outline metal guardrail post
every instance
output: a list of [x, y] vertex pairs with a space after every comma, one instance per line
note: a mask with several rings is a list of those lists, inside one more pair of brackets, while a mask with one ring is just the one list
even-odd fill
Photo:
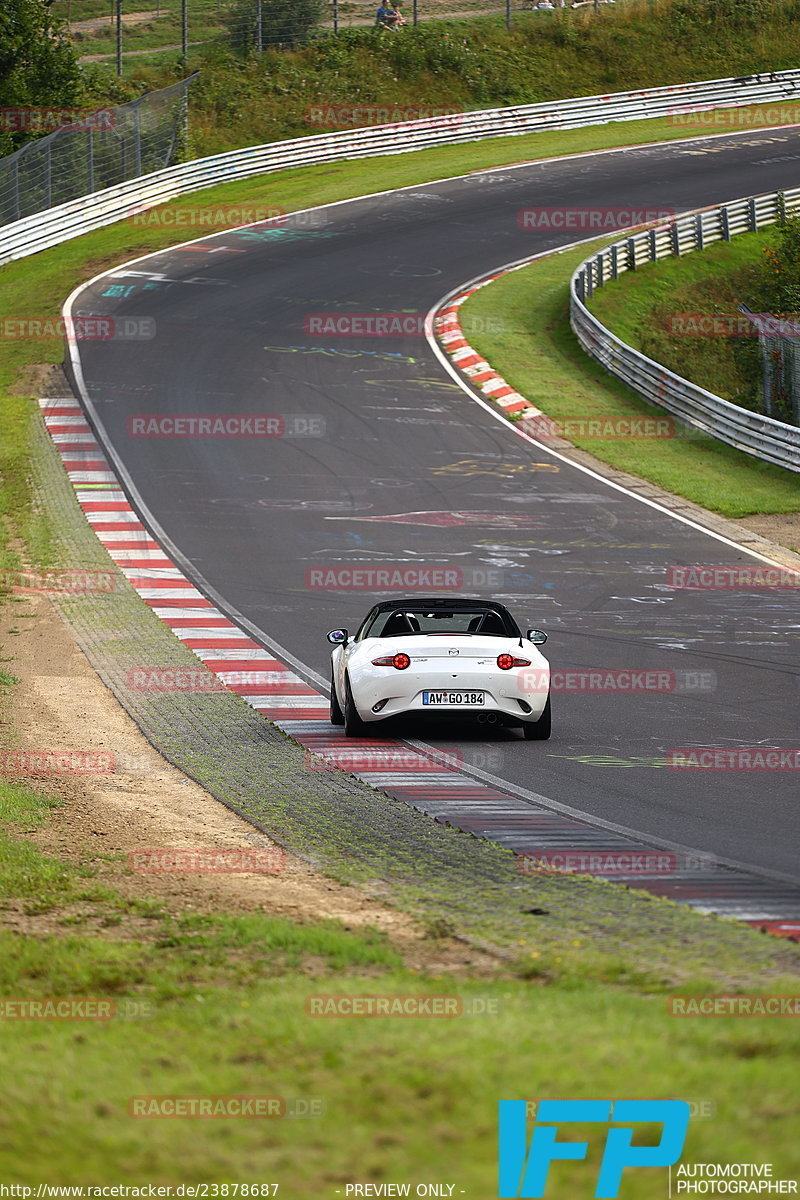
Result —
[[636, 258], [636, 250], [634, 238], [629, 238], [627, 241], [627, 260], [628, 270], [635, 271], [637, 267]]
[[727, 242], [731, 240], [729, 217], [728, 209], [727, 206], [722, 206], [719, 211], [720, 215], [720, 226], [723, 240]]
[[698, 213], [695, 218], [695, 245], [697, 250], [704, 250], [703, 213]]
[[670, 227], [670, 237], [673, 256], [680, 257], [681, 253], [680, 242], [680, 229], [677, 221], [673, 221]]

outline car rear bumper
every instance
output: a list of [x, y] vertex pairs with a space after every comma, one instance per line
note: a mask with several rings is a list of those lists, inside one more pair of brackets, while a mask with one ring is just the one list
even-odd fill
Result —
[[[373, 723], [400, 716], [473, 720], [489, 717], [502, 724], [518, 724], [538, 721], [545, 707], [549, 692], [549, 670], [537, 682], [535, 689], [519, 684], [514, 674], [499, 684], [495, 675], [489, 680], [477, 673], [443, 684], [440, 678], [403, 678], [403, 691], [398, 693], [398, 672], [392, 678], [361, 681], [354, 693], [355, 706], [364, 723]], [[424, 691], [451, 691], [455, 689], [462, 693], [481, 692], [485, 698], [483, 704], [425, 704], [423, 698]]]

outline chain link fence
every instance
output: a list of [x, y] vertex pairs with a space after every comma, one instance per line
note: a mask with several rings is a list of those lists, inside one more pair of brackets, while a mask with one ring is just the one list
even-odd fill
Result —
[[800, 426], [800, 322], [781, 316], [764, 313], [754, 313], [743, 305], [740, 310], [752, 324], [757, 332], [762, 366], [762, 401], [764, 414], [777, 420]]
[[494, 18], [511, 26], [515, 17], [538, 10], [537, 17], [548, 20], [546, 10], [561, 8], [594, 8], [614, 0], [393, 0], [403, 19], [395, 28], [393, 21], [378, 28], [377, 13], [382, 0], [149, 0], [126, 0], [117, 7], [115, 0], [53, 0], [53, 13], [69, 22], [71, 34], [81, 64], [100, 63], [122, 70], [150, 60], [162, 62], [167, 52], [185, 59], [190, 51], [219, 45], [244, 51], [302, 45], [317, 35], [355, 28], [373, 28], [382, 35], [431, 21]]
[[[167, 88], [146, 94], [134, 102], [76, 115], [75, 122], [28, 143], [13, 154], [0, 159], [0, 226], [88, 194], [163, 168], [175, 161], [185, 122], [188, 87], [193, 75]], [[20, 110], [22, 116], [30, 110]]]

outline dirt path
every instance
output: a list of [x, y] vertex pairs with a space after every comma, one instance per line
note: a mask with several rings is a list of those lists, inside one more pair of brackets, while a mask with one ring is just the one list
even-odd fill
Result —
[[[183, 48], [181, 43], [174, 43], [146, 49], [123, 51], [122, 57], [126, 58], [149, 55], [171, 51], [179, 51]], [[78, 60], [79, 64], [83, 64], [97, 62], [116, 58], [115, 52], [87, 55], [81, 56]], [[203, 44], [203, 42], [190, 42], [186, 44], [191, 47]]]
[[[96, 32], [104, 28], [116, 26], [116, 16], [112, 14], [84, 20], [71, 22], [69, 28], [72, 33], [91, 33]], [[127, 13], [122, 13], [121, 20], [123, 26], [144, 23], [159, 16], [158, 10], [147, 10]]]

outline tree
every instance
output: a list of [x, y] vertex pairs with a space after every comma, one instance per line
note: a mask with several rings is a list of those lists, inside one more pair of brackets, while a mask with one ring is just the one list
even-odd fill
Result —
[[[64, 23], [53, 19], [48, 3], [41, 0], [3, 0], [0, 9], [0, 109], [35, 107], [55, 107], [76, 105], [81, 92], [81, 72]], [[8, 153], [30, 138], [30, 131], [10, 132], [7, 122], [0, 122], [0, 154]]]
[[[253, 49], [292, 48], [306, 43], [324, 18], [328, 6], [326, 0], [251, 0], [239, 0], [228, 17], [231, 42], [236, 49], [245, 53]], [[261, 47], [258, 43], [259, 10], [261, 31]]]

